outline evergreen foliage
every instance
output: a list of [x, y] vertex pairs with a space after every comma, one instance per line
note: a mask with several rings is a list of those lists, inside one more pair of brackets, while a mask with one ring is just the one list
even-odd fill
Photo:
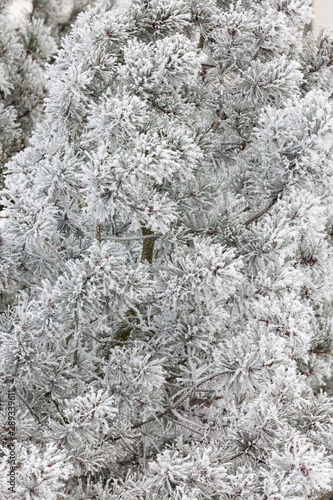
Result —
[[[303, 45], [302, 29], [311, 19], [310, 0], [132, 0], [128, 9], [108, 11], [99, 6], [81, 14], [50, 69], [50, 86], [44, 121], [40, 123], [28, 147], [11, 161], [4, 194], [10, 215], [0, 245], [2, 292], [16, 296], [16, 302], [0, 319], [0, 381], [4, 395], [10, 387], [16, 390], [16, 496], [30, 499], [173, 500], [314, 500], [333, 490], [333, 408], [330, 390], [332, 355], [333, 198], [332, 173], [333, 132], [332, 79], [332, 36], [327, 30]], [[8, 428], [2, 415], [1, 496], [11, 498], [6, 480]]]
[[45, 77], [44, 73], [45, 63], [55, 51], [56, 47], [49, 31], [42, 22], [34, 18], [28, 23], [23, 23], [20, 29], [16, 28], [14, 22], [9, 18], [6, 5], [2, 5], [0, 12], [0, 133], [1, 137], [0, 148], [0, 160], [1, 174], [5, 164], [13, 154], [25, 146], [34, 124], [39, 114], [40, 106], [45, 93]]
[[[69, 4], [62, 0], [33, 0], [30, 12], [17, 23], [13, 19], [9, 8], [14, 0], [0, 2], [0, 137], [0, 185], [2, 185], [5, 166], [15, 153], [26, 147], [35, 125], [41, 118], [44, 100], [47, 90], [47, 72], [45, 68], [47, 62], [52, 62], [52, 56], [56, 53], [57, 44], [68, 31], [78, 14], [93, 2], [85, 0], [75, 0]], [[111, 7], [112, 0], [104, 2], [106, 7]]]

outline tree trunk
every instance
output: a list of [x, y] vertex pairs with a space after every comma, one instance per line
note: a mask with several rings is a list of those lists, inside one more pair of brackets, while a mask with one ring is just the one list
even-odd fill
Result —
[[[154, 248], [155, 238], [151, 237], [152, 238], [147, 238], [143, 240], [142, 252], [141, 259], [143, 261], [147, 261], [151, 264], [153, 260], [153, 256]], [[143, 226], [142, 231], [143, 236], [153, 236], [153, 232], [149, 229]]]

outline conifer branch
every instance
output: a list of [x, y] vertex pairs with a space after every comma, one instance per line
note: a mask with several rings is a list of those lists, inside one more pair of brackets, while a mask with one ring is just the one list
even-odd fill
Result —
[[[128, 428], [128, 431], [137, 429], [149, 423], [157, 420], [163, 417], [174, 410], [178, 407], [190, 397], [201, 385], [218, 377], [225, 374], [224, 370], [223, 372], [219, 372], [212, 375], [206, 377], [186, 392], [184, 396], [183, 396], [178, 400], [174, 403], [170, 405], [164, 410], [154, 415], [143, 421], [134, 424]], [[114, 437], [110, 436], [107, 439], [114, 441], [117, 441], [122, 438], [122, 434]]]
[[[143, 236], [139, 238], [143, 240], [141, 259], [142, 262], [146, 261], [150, 264], [152, 264], [153, 259], [154, 245], [156, 237], [150, 229], [145, 227], [142, 227]], [[134, 326], [125, 320], [122, 328], [117, 332], [115, 336], [115, 340], [120, 342], [119, 346], [128, 340], [133, 330]], [[137, 312], [131, 308], [126, 314], [126, 319], [131, 317], [137, 320]]]

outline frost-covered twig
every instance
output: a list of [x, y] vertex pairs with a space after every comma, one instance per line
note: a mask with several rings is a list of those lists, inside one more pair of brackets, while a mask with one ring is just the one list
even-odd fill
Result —
[[172, 418], [168, 416], [166, 418], [170, 421], [174, 423], [176, 425], [178, 425], [189, 430], [190, 431], [202, 436], [203, 437], [205, 437], [205, 434], [195, 429], [193, 429], [189, 426]]
[[32, 416], [36, 419], [39, 424], [41, 423], [41, 421], [39, 417], [34, 411], [26, 400], [17, 392], [16, 393], [16, 394], [18, 397], [23, 403], [27, 408]]
[[[219, 372], [212, 375], [206, 377], [186, 392], [184, 396], [183, 396], [177, 401], [168, 407], [164, 410], [154, 415], [143, 421], [134, 424], [127, 430], [133, 430], [141, 427], [164, 416], [181, 405], [185, 401], [202, 385], [207, 382], [212, 380], [226, 373], [224, 372]], [[123, 437], [119, 435], [115, 437], [110, 436], [107, 438], [113, 441], [117, 441]]]
[[143, 235], [142, 236], [138, 236], [118, 237], [106, 237], [102, 238], [102, 240], [118, 242], [125, 241], [136, 241], [151, 239], [155, 239], [158, 237], [155, 235]]

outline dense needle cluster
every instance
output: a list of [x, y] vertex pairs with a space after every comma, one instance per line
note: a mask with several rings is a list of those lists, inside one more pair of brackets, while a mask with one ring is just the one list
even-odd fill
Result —
[[[81, 14], [48, 71], [50, 80], [45, 116], [27, 147], [9, 163], [4, 196], [10, 215], [0, 245], [1, 290], [11, 306], [0, 318], [0, 355], [1, 391], [15, 388], [17, 398], [16, 449], [17, 456], [16, 495], [26, 499], [174, 500], [315, 500], [333, 489], [333, 409], [331, 392], [333, 271], [333, 106], [330, 98], [333, 88], [333, 36], [327, 30], [303, 44], [301, 32], [312, 16], [309, 0], [132, 0], [128, 8], [107, 10], [99, 5]], [[2, 498], [9, 498], [6, 480], [6, 420], [2, 415], [0, 490]]]
[[[46, 64], [52, 62], [58, 44], [64, 35], [66, 35], [79, 13], [95, 2], [87, 0], [32, 0], [26, 4], [22, 10], [19, 20], [15, 20], [13, 13], [18, 11], [20, 4], [16, 6], [14, 0], [1, 0], [0, 5], [0, 187], [3, 187], [3, 176], [6, 169], [6, 165], [13, 155], [27, 146], [34, 126], [41, 118], [43, 111], [43, 104], [47, 91], [47, 82], [48, 74], [45, 70]], [[109, 9], [112, 5], [114, 0], [104, 0], [104, 8]]]

